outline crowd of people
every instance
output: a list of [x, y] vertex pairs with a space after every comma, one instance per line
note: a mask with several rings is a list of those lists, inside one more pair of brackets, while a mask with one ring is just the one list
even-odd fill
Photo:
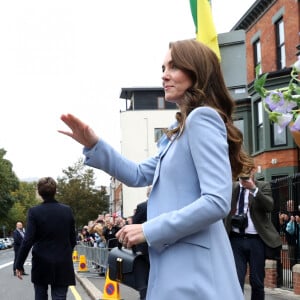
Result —
[[[89, 221], [82, 229], [78, 234], [77, 241], [87, 246], [94, 247], [105, 248], [110, 249], [117, 246], [118, 240], [116, 237], [116, 233], [124, 226], [127, 224], [141, 224], [147, 221], [147, 202], [149, 195], [151, 191], [151, 186], [149, 186], [146, 193], [147, 199], [138, 204], [136, 208], [133, 212], [133, 215], [126, 218], [122, 218], [122, 217], [115, 214], [111, 215], [110, 213], [98, 215], [97, 219]], [[148, 260], [148, 247], [147, 243], [143, 243], [136, 246], [136, 250], [144, 254], [146, 259]], [[99, 269], [99, 276], [105, 276], [106, 268], [98, 264], [94, 264], [94, 268]], [[140, 299], [145, 299], [147, 290], [147, 288], [140, 291]]]
[[129, 223], [127, 219], [120, 216], [113, 215], [108, 213], [104, 215], [100, 213], [97, 218], [93, 220], [88, 221], [86, 225], [79, 231], [77, 237], [77, 241], [82, 243], [88, 246], [104, 248], [112, 248], [116, 246], [117, 239], [116, 238], [116, 234], [120, 228]]
[[286, 209], [282, 211], [279, 215], [279, 222], [281, 229], [280, 229], [284, 236], [286, 242], [288, 246], [288, 255], [290, 268], [292, 271], [292, 267], [297, 263], [300, 263], [300, 212], [298, 206], [297, 208], [294, 200], [288, 200], [286, 203]]

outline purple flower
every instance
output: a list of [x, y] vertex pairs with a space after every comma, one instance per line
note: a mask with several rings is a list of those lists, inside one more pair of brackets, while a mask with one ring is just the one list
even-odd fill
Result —
[[294, 64], [291, 73], [291, 78], [289, 84], [284, 87], [272, 90], [268, 90], [264, 88], [265, 81], [268, 74], [264, 74], [262, 78], [257, 77], [254, 85], [256, 90], [263, 99], [263, 104], [264, 108], [268, 114], [270, 122], [275, 123], [277, 126], [278, 133], [280, 133], [288, 126], [290, 126], [290, 130], [295, 131], [300, 131], [300, 56], [298, 56], [298, 60]]
[[291, 127], [290, 126], [291, 131], [300, 131], [300, 116], [298, 115], [295, 121]]
[[286, 105], [287, 112], [289, 112], [298, 105], [297, 102], [293, 101], [288, 101], [287, 100]]
[[277, 112], [279, 108], [284, 105], [284, 98], [282, 93], [278, 91], [271, 91], [269, 95], [265, 98], [265, 101], [268, 105], [270, 109], [270, 110], [274, 111], [276, 110]]
[[277, 117], [277, 122], [276, 122], [278, 125], [278, 133], [281, 133], [285, 128], [292, 120], [292, 114], [281, 114], [281, 115]]

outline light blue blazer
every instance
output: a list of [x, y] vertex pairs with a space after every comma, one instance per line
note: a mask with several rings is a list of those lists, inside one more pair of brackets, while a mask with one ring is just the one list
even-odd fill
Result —
[[168, 300], [172, 299], [189, 300], [213, 300], [220, 299], [243, 300], [244, 298], [237, 276], [234, 259], [228, 237], [222, 220], [229, 214], [231, 204], [232, 184], [232, 177], [228, 151], [226, 128], [219, 114], [210, 107], [200, 107], [193, 110], [188, 116], [185, 129], [182, 135], [170, 142], [158, 156], [150, 158], [140, 163], [136, 163], [128, 160], [101, 139], [92, 149], [84, 149], [87, 165], [103, 170], [127, 185], [137, 187], [152, 185], [152, 189], [148, 202], [148, 221], [143, 224], [143, 230], [149, 246], [149, 250], [151, 266], [147, 296], [147, 300]]

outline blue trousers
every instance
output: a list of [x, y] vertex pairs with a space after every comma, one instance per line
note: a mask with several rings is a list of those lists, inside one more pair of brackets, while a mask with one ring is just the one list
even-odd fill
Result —
[[251, 300], [264, 300], [265, 298], [264, 288], [265, 268], [265, 247], [264, 243], [258, 235], [255, 235], [255, 237], [230, 237], [231, 244], [235, 260], [238, 277], [242, 290], [244, 290], [244, 286], [247, 269], [247, 264], [249, 264], [249, 269], [250, 273], [249, 280], [251, 288]]
[[[67, 296], [68, 286], [59, 286], [51, 285], [51, 294], [52, 300], [66, 300]], [[46, 284], [47, 285], [34, 284], [35, 296], [35, 300], [48, 300], [48, 285]]]

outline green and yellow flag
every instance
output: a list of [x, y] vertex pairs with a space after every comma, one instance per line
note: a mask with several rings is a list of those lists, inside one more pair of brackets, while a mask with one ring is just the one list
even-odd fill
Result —
[[214, 24], [212, 16], [211, 8], [209, 0], [190, 0], [191, 11], [196, 29], [196, 40], [200, 41], [210, 47], [216, 54], [221, 61], [221, 57], [217, 37], [217, 33]]

